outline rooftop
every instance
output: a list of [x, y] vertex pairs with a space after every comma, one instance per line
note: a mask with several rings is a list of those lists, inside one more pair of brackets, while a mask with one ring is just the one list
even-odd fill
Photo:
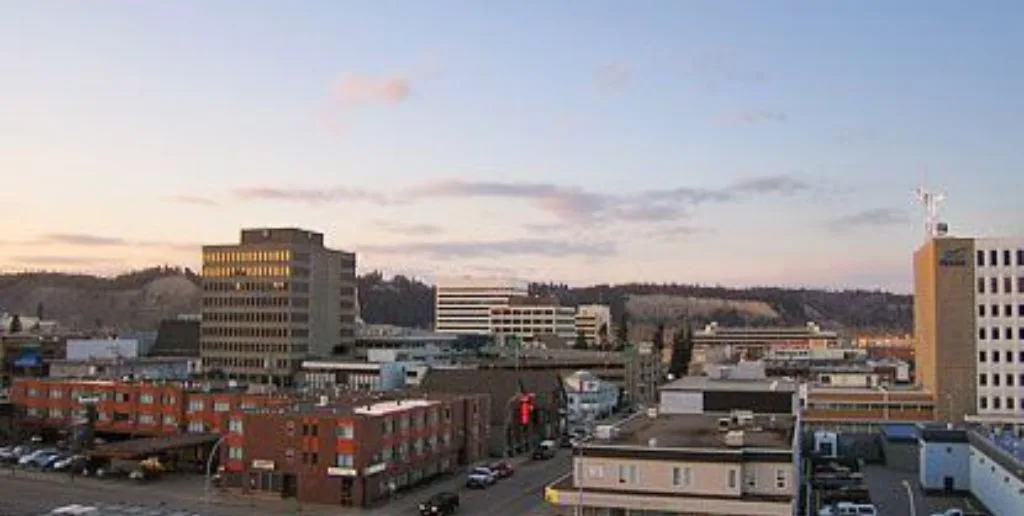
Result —
[[785, 392], [795, 392], [799, 389], [797, 382], [780, 379], [721, 379], [702, 376], [685, 376], [662, 386], [659, 390], [702, 391], [731, 391], [744, 392], [759, 391], [768, 392], [772, 391]]
[[[635, 417], [620, 426], [618, 436], [611, 439], [594, 438], [589, 444], [601, 446], [628, 446], [670, 448], [733, 449], [726, 442], [726, 433], [719, 428], [719, 421], [723, 416], [708, 414], [663, 415], [653, 418], [642, 416]], [[794, 416], [765, 416], [755, 415], [753, 421], [744, 427], [743, 446], [738, 448], [762, 448], [791, 449], [795, 420]]]
[[378, 416], [410, 409], [411, 408], [432, 406], [437, 404], [437, 401], [426, 399], [413, 399], [403, 400], [399, 399], [397, 400], [385, 401], [376, 403], [365, 407], [354, 408], [354, 414]]

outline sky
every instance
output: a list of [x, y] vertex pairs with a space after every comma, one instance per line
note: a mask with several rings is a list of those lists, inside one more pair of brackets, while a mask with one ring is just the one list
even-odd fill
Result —
[[942, 216], [959, 236], [1023, 234], [1024, 144], [1024, 3], [920, 1], [639, 1], [286, 1], [64, 2], [0, 2], [0, 223], [0, 271], [55, 270], [109, 274], [159, 263], [199, 267], [200, 245], [236, 242], [241, 227], [301, 227], [324, 232], [329, 246], [358, 252], [359, 268], [426, 277], [467, 274], [583, 284], [637, 281], [911, 290], [911, 252], [924, 240], [924, 213], [912, 193], [919, 184], [947, 194]]

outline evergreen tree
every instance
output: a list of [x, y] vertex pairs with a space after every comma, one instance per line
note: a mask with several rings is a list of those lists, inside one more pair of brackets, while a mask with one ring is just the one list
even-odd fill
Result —
[[41, 322], [44, 318], [44, 306], [42, 302], [37, 303], [36, 312], [36, 316]]
[[17, 314], [13, 314], [10, 322], [9, 329], [9, 333], [13, 334], [18, 333], [22, 331], [22, 324], [20, 320], [20, 316]]
[[583, 332], [577, 332], [576, 339], [572, 347], [575, 349], [587, 349], [587, 342]]
[[693, 344], [692, 341], [692, 331], [686, 322], [675, 334], [673, 340], [673, 347], [670, 365], [669, 369], [669, 373], [678, 378], [687, 374], [690, 361], [691, 361]]
[[665, 335], [665, 323], [659, 323], [656, 328], [653, 338], [653, 344], [655, 352], [660, 355], [664, 347]]
[[628, 313], [624, 310], [620, 317], [619, 324], [617, 330], [617, 339], [620, 343], [624, 343], [628, 342], [629, 326], [629, 318]]

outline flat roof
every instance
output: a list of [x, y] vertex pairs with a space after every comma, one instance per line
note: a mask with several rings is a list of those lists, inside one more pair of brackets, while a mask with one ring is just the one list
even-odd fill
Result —
[[[651, 418], [643, 416], [635, 417], [620, 426], [618, 436], [611, 439], [593, 439], [588, 442], [598, 446], [629, 446], [654, 448], [737, 449], [727, 445], [725, 439], [726, 433], [719, 429], [719, 419], [726, 416], [709, 414], [670, 414]], [[771, 416], [755, 415], [754, 420], [744, 431], [744, 444], [741, 448], [767, 448], [791, 450], [795, 420], [793, 416], [781, 415]]]
[[201, 434], [187, 434], [139, 439], [103, 444], [86, 453], [91, 456], [126, 459], [144, 459], [168, 451], [215, 443], [222, 436], [211, 433], [203, 433]]
[[425, 407], [438, 404], [437, 401], [426, 399], [408, 399], [406, 400], [394, 400], [375, 403], [369, 406], [354, 408], [353, 413], [361, 415], [371, 415], [375, 416], [384, 415], [389, 413], [407, 410], [411, 408]]
[[727, 379], [721, 379], [704, 376], [687, 376], [675, 380], [660, 387], [659, 390], [698, 391], [732, 391], [743, 392], [758, 391], [769, 392], [773, 391], [782, 392], [796, 392], [798, 388], [798, 383], [781, 379], [737, 379], [733, 378]]

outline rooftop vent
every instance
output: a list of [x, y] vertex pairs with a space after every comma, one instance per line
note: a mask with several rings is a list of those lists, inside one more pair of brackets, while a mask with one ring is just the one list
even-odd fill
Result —
[[653, 437], [648, 440], [648, 446], [653, 448], [657, 447], [658, 443], [658, 442], [657, 438]]
[[325, 407], [327, 406], [329, 401], [329, 397], [326, 395], [323, 395], [319, 396], [319, 401], [318, 405], [321, 407]]
[[725, 438], [725, 444], [730, 447], [740, 447], [744, 446], [745, 434], [742, 430], [734, 430], [726, 433]]

